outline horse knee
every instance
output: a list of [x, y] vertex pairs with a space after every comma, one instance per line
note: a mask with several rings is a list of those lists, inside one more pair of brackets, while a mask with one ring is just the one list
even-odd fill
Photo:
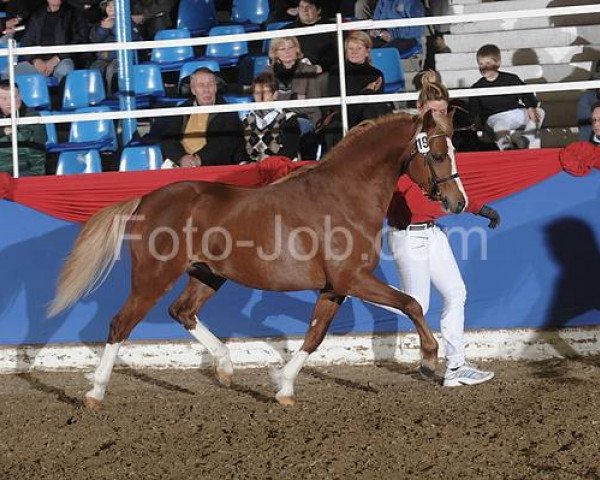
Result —
[[404, 308], [404, 312], [409, 318], [413, 319], [423, 317], [424, 313], [423, 309], [420, 303], [414, 298], [410, 297]]

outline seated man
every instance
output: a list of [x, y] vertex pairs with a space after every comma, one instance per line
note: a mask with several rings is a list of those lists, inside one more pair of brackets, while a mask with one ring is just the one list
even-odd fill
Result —
[[[144, 143], [160, 143], [163, 157], [182, 167], [237, 164], [244, 160], [242, 128], [241, 122], [236, 111], [225, 113], [199, 113], [191, 115], [160, 117], [156, 118], [152, 125], [149, 133], [144, 139]], [[217, 96], [218, 78], [211, 70], [205, 67], [201, 67], [192, 74], [190, 80], [190, 88], [194, 98], [185, 102], [182, 106], [209, 106], [224, 102]]]
[[[46, 156], [45, 144], [46, 140], [46, 132], [44, 124], [34, 124], [30, 125], [21, 125], [17, 126], [18, 161], [19, 165], [19, 176], [43, 175], [45, 172]], [[0, 172], [13, 174], [12, 130], [10, 126], [0, 128]], [[4, 80], [0, 82], [0, 113], [3, 119], [11, 116], [10, 86], [8, 81]], [[15, 86], [15, 106], [19, 116], [38, 115], [35, 111], [27, 109], [23, 104], [16, 85]]]
[[[46, 46], [54, 46], [87, 43], [87, 34], [84, 23], [78, 16], [77, 12], [69, 4], [63, 4], [62, 0], [47, 0], [47, 5], [41, 7], [34, 12], [29, 19], [21, 43], [21, 47]], [[57, 52], [53, 53], [35, 55], [27, 60], [19, 62], [15, 68], [15, 74], [30, 73], [40, 73], [46, 77], [54, 76], [58, 82], [75, 68], [72, 55]]]

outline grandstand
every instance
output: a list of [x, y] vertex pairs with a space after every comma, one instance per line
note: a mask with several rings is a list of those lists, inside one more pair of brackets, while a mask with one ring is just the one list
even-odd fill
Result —
[[[455, 98], [472, 95], [463, 92], [479, 78], [474, 52], [484, 43], [496, 43], [502, 48], [502, 69], [517, 74], [529, 85], [560, 84], [560, 88], [538, 89], [538, 96], [547, 114], [538, 147], [561, 147], [577, 139], [576, 105], [583, 89], [590, 88], [589, 82], [574, 86], [569, 83], [590, 81], [592, 64], [600, 54], [600, 39], [597, 26], [600, 22], [599, 8], [590, 0], [539, 0], [524, 2], [515, 0], [486, 2], [471, 0], [452, 0], [450, 34], [446, 35], [446, 42], [452, 52], [436, 54], [435, 63], [447, 87], [460, 90], [451, 94]], [[286, 35], [304, 35], [303, 29], [279, 31], [266, 24], [268, 2], [256, 2], [257, 11], [253, 13], [252, 2], [233, 2], [233, 11], [217, 11], [211, 1], [181, 1], [178, 8], [172, 12], [177, 28], [167, 35], [158, 35], [157, 38], [176, 38], [160, 42], [132, 42], [127, 48], [137, 50], [136, 61], [142, 64], [156, 64], [162, 72], [164, 88], [153, 84], [150, 90], [136, 77], [134, 84], [138, 110], [155, 107], [175, 106], [182, 101], [177, 87], [182, 81], [181, 69], [188, 61], [223, 62], [225, 57], [212, 53], [222, 51], [218, 46], [239, 44], [239, 49], [219, 69], [235, 95], [227, 95], [235, 111], [244, 112], [252, 106], [242, 103], [250, 98], [237, 94], [248, 82], [243, 76], [243, 66], [250, 58], [251, 72], [264, 67], [264, 45], [267, 38]], [[90, 81], [74, 97], [71, 91], [43, 85], [55, 98], [51, 105], [29, 104], [44, 113], [38, 120], [22, 119], [15, 123], [36, 123], [68, 122], [72, 117], [62, 117], [68, 97], [84, 103], [80, 107], [109, 105], [112, 113], [99, 109], [101, 118], [121, 119], [119, 131], [127, 131], [127, 117], [138, 119], [153, 117], [159, 114], [138, 112], [124, 115], [124, 104], [118, 107], [119, 99], [110, 99], [110, 87]], [[330, 23], [308, 28], [314, 32], [329, 32], [340, 35], [354, 28], [366, 29], [430, 23], [428, 18], [420, 19], [354, 22], [347, 17], [342, 24]], [[423, 53], [416, 50], [414, 57], [403, 60], [404, 77], [405, 92], [386, 88], [387, 98], [401, 107], [408, 100], [414, 100], [412, 80], [422, 65]], [[104, 164], [106, 169], [115, 170], [119, 168], [119, 155], [132, 139], [121, 136], [118, 148], [113, 151], [113, 161]], [[314, 104], [322, 106], [384, 100], [381, 98], [326, 99]], [[26, 50], [0, 49], [0, 60], [13, 52], [15, 56], [26, 53], [51, 51], [52, 47], [30, 47]], [[59, 138], [49, 143], [49, 151], [55, 151], [54, 143], [68, 141], [69, 128], [58, 128]], [[222, 23], [230, 24], [237, 19], [244, 28], [236, 30], [227, 27], [228, 36], [218, 36]], [[149, 130], [147, 120], [135, 124], [134, 134], [142, 136]], [[89, 51], [89, 45], [65, 46], [66, 51], [81, 52]], [[589, 13], [571, 14], [562, 7], [586, 8]], [[116, 44], [94, 44], [95, 50], [114, 50]], [[26, 98], [40, 99], [46, 92], [24, 92]], [[550, 15], [544, 10], [559, 8], [558, 15]], [[515, 12], [538, 12], [535, 16], [510, 13]], [[249, 34], [239, 33], [245, 30], [258, 30], [257, 24], [261, 31]], [[167, 109], [159, 115], [168, 115], [178, 113]], [[214, 111], [232, 111], [220, 105]], [[145, 61], [145, 52], [151, 52], [149, 61]], [[190, 8], [196, 8], [195, 15], [190, 15]], [[301, 106], [305, 104], [291, 102], [291, 106]], [[200, 8], [209, 8], [201, 16]], [[1, 125], [7, 126], [11, 123], [6, 119]], [[48, 130], [54, 137], [53, 128], [49, 125]], [[90, 65], [78, 65], [79, 70]], [[103, 148], [105, 158], [110, 154]]]

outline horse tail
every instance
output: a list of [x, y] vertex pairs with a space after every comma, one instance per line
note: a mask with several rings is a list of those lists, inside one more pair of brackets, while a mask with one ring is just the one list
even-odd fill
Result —
[[78, 236], [73, 249], [66, 260], [59, 277], [55, 297], [48, 310], [48, 317], [53, 317], [74, 304], [77, 300], [93, 291], [103, 283], [119, 256], [127, 221], [139, 207], [142, 197], [138, 197], [131, 200], [119, 203], [101, 210], [92, 216], [85, 224]]

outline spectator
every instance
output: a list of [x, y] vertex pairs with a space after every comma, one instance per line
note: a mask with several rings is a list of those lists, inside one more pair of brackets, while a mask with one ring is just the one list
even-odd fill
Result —
[[[392, 47], [399, 50], [401, 57], [405, 57], [408, 52], [420, 44], [420, 38], [425, 35], [425, 26], [408, 27], [370, 30], [369, 33], [374, 40], [373, 43], [375, 48], [384, 47]], [[382, 20], [399, 19], [421, 17], [425, 17], [425, 12], [423, 4], [421, 0], [379, 0], [373, 13], [373, 20]]]
[[[600, 88], [586, 90], [578, 100], [577, 109], [577, 114], [578, 136], [581, 141], [589, 141], [592, 135], [592, 126], [590, 123], [590, 114], [591, 108], [596, 102], [600, 101]], [[595, 60], [592, 65], [591, 72], [591, 76], [590, 80], [600, 80], [600, 60]]]
[[[154, 120], [149, 133], [144, 139], [144, 143], [160, 143], [164, 158], [182, 167], [239, 164], [243, 159], [242, 128], [240, 119], [236, 111], [226, 113], [200, 113], [181, 116], [159, 117]], [[218, 77], [209, 69], [202, 66], [191, 75], [190, 86], [194, 98], [185, 102], [182, 106], [209, 106], [224, 102], [217, 94], [219, 81]]]
[[[337, 64], [337, 42], [335, 33], [319, 33], [321, 34], [305, 35], [299, 37], [300, 49], [308, 60], [314, 65], [320, 66], [324, 72], [328, 72], [333, 66]], [[321, 18], [321, 0], [300, 0], [298, 7], [298, 18], [294, 21], [283, 28], [297, 28], [327, 23], [329, 22]]]
[[269, 2], [270, 8], [267, 23], [290, 21], [291, 22], [295, 20], [298, 14], [298, 0], [270, 0]]
[[64, 0], [69, 4], [77, 11], [80, 19], [84, 22], [85, 28], [89, 31], [92, 25], [100, 21], [102, 17], [102, 11], [103, 9], [101, 5], [105, 1], [101, 0]]
[[[252, 110], [242, 122], [244, 131], [245, 151], [250, 162], [260, 162], [266, 157], [272, 155], [282, 155], [294, 160], [299, 158], [300, 140], [300, 130], [296, 114], [285, 110], [274, 109], [270, 110]], [[272, 73], [264, 72], [255, 77], [252, 87], [255, 102], [270, 102], [278, 99], [278, 84]]]
[[[63, 4], [62, 0], [47, 0], [47, 5], [39, 8], [31, 16], [27, 24], [24, 36], [21, 41], [21, 47], [42, 46], [55, 46], [84, 43], [88, 40], [82, 29], [83, 23], [78, 17], [76, 12], [67, 4]], [[57, 53], [39, 54], [28, 60], [20, 61], [15, 68], [15, 73], [39, 73], [48, 77], [53, 76], [59, 82], [74, 69], [74, 63], [71, 54]]]
[[[471, 110], [473, 114], [479, 117], [481, 124], [493, 131], [496, 143], [501, 150], [516, 148], [527, 148], [543, 121], [544, 111], [537, 107], [538, 102], [534, 94], [530, 93], [471, 97]], [[488, 44], [481, 47], [476, 54], [477, 61], [482, 77], [471, 88], [482, 88], [524, 85], [524, 83], [517, 75], [499, 70], [501, 63], [501, 56], [499, 48], [495, 45]], [[515, 131], [511, 136], [511, 130]]]
[[[372, 44], [371, 36], [362, 31], [354, 31], [349, 34], [344, 43], [346, 89], [347, 95], [357, 95], [380, 94], [384, 93], [384, 78], [383, 73], [372, 65], [370, 55]], [[348, 105], [348, 124], [350, 129], [364, 120], [378, 117], [391, 112], [393, 108], [387, 103]], [[341, 127], [339, 109], [335, 109], [335, 120], [330, 123], [327, 129], [326, 138], [327, 147], [330, 148], [341, 139]], [[340, 82], [339, 69], [335, 67], [330, 73], [328, 84], [328, 96], [340, 96], [339, 86]]]
[[161, 30], [168, 29], [173, 27], [173, 11], [177, 4], [177, 0], [133, 0], [131, 4], [132, 21], [137, 25], [144, 40], [153, 40], [156, 33]]
[[593, 135], [591, 135], [591, 140], [594, 145], [600, 146], [600, 102], [596, 102], [591, 108], [591, 124], [592, 122]]
[[[299, 100], [319, 97], [319, 90], [316, 77], [323, 71], [319, 65], [312, 65], [308, 60], [304, 58], [297, 37], [283, 37], [273, 39], [270, 44], [269, 53], [270, 64], [265, 71], [273, 73], [278, 83], [278, 100]], [[312, 130], [321, 117], [320, 109], [316, 106], [290, 109], [303, 117], [299, 119], [302, 132], [306, 133]]]
[[[423, 70], [436, 70], [435, 55], [441, 53], [450, 53], [451, 51], [445, 41], [444, 35], [450, 33], [450, 24], [442, 24], [438, 25], [431, 25], [427, 26], [428, 35], [426, 41], [426, 49]], [[424, 0], [426, 16], [445, 16], [450, 14], [450, 9], [449, 0]]]
[[7, 16], [2, 30], [6, 32], [5, 35], [13, 37], [19, 42], [22, 37], [24, 31], [16, 32], [15, 27], [24, 27], [32, 13], [37, 9], [46, 4], [45, 0], [1, 0], [0, 3], [1, 8], [0, 10], [5, 12]]
[[[103, 9], [103, 19], [96, 25], [91, 28], [89, 38], [90, 42], [95, 43], [107, 43], [116, 41], [115, 22], [115, 9], [114, 0], [104, 0], [101, 5]], [[112, 86], [118, 70], [118, 64], [117, 51], [101, 51], [96, 53], [96, 60], [92, 63], [91, 68], [97, 68], [102, 72], [106, 79], [107, 91], [113, 91]], [[136, 25], [132, 23], [132, 40], [135, 41], [141, 40], [141, 36]]]
[[354, 15], [357, 20], [363, 20], [372, 19], [374, 10], [377, 4], [377, 0], [356, 0], [355, 5], [355, 10]]
[[[44, 124], [34, 124], [30, 125], [18, 125], [17, 130], [17, 137], [19, 168], [19, 176], [43, 175], [45, 172], [46, 156], [45, 144], [46, 140], [46, 132]], [[5, 127], [1, 130], [0, 139], [0, 172], [8, 173], [12, 175], [13, 171], [12, 132], [11, 127]], [[0, 83], [0, 112], [3, 118], [9, 118], [11, 114], [10, 83], [3, 79]], [[19, 116], [38, 115], [35, 111], [27, 108], [22, 102], [17, 86], [15, 84], [15, 106]]]

